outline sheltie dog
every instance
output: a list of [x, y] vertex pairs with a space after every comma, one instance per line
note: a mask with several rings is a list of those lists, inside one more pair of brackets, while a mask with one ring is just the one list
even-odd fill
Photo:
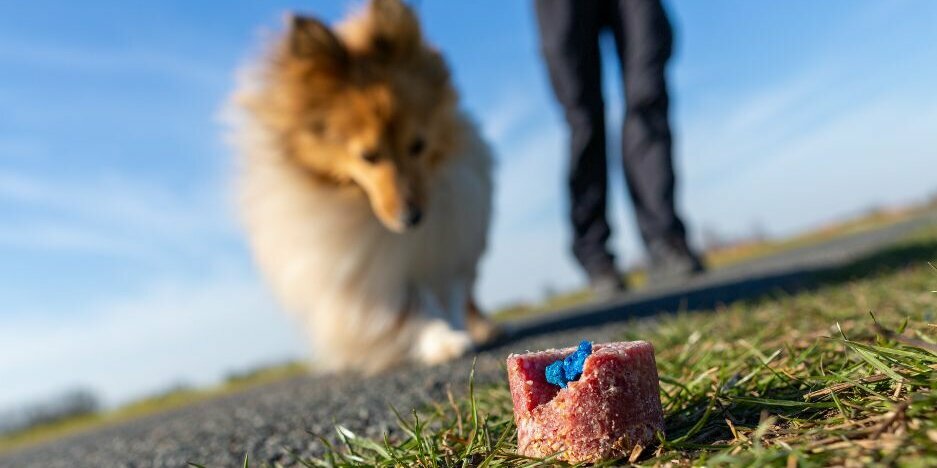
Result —
[[314, 18], [289, 14], [285, 30], [262, 58], [246, 68], [233, 99], [238, 115], [231, 130], [240, 159], [238, 186], [241, 212], [256, 261], [285, 307], [295, 314], [309, 336], [316, 368], [326, 370], [354, 369], [372, 373], [407, 360], [435, 364], [457, 357], [492, 337], [497, 330], [476, 307], [473, 294], [479, 259], [485, 249], [492, 204], [492, 156], [475, 125], [460, 109], [447, 65], [439, 52], [425, 42], [415, 13], [399, 0], [374, 0], [333, 28]]

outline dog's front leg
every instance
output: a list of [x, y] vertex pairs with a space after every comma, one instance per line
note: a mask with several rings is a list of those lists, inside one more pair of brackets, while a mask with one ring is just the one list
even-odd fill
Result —
[[477, 346], [487, 344], [498, 338], [501, 334], [500, 328], [480, 311], [471, 293], [472, 282], [458, 278], [450, 284], [448, 296], [448, 319], [454, 328], [467, 330]]
[[445, 317], [454, 329], [463, 330], [467, 330], [467, 305], [469, 300], [467, 287], [467, 283], [461, 279], [454, 279], [448, 286], [446, 292]]
[[[472, 340], [465, 328], [464, 318], [457, 321], [452, 321], [451, 297], [446, 297], [445, 305], [429, 288], [415, 288], [419, 307], [420, 319], [417, 341], [413, 349], [416, 359], [421, 362], [432, 365], [448, 361], [464, 354], [472, 348]], [[462, 311], [464, 316], [464, 303]]]

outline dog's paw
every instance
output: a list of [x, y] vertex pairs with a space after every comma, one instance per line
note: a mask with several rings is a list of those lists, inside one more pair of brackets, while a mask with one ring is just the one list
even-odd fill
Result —
[[503, 334], [503, 330], [499, 326], [489, 319], [485, 317], [481, 317], [469, 316], [468, 325], [469, 332], [474, 342], [479, 345], [489, 344], [497, 340]]
[[414, 349], [417, 360], [428, 365], [436, 365], [460, 357], [473, 348], [473, 342], [471, 336], [465, 331], [452, 329], [447, 323], [441, 320], [432, 320], [425, 325], [421, 331]]

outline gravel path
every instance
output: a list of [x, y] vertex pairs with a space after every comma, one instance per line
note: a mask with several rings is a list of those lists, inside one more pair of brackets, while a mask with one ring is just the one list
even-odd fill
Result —
[[[333, 423], [340, 423], [363, 435], [378, 436], [394, 427], [390, 404], [404, 412], [427, 402], [444, 398], [449, 385], [457, 394], [466, 390], [472, 357], [434, 368], [408, 368], [370, 379], [351, 376], [305, 376], [271, 384], [175, 410], [79, 434], [0, 456], [0, 467], [28, 467], [183, 466], [190, 460], [209, 466], [238, 466], [246, 451], [254, 459], [293, 465], [288, 451], [301, 455], [318, 454], [322, 446], [308, 433], [333, 434]], [[891, 244], [918, 228], [937, 224], [937, 215], [932, 214], [913, 220], [716, 271], [688, 283], [632, 293], [613, 304], [585, 307], [554, 316], [512, 325], [512, 340], [478, 353], [475, 379], [482, 383], [504, 379], [502, 365], [508, 352], [568, 345], [584, 337], [599, 341], [615, 340], [624, 330], [623, 318], [647, 316], [639, 320], [654, 320], [654, 314], [675, 310], [703, 308], [780, 289], [789, 290], [811, 287], [814, 273], [846, 264]]]

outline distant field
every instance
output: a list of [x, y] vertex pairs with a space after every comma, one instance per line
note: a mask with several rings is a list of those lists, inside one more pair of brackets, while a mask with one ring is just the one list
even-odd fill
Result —
[[0, 436], [0, 453], [14, 449], [55, 439], [61, 437], [162, 412], [241, 391], [260, 385], [305, 373], [305, 366], [295, 363], [261, 369], [229, 377], [225, 382], [214, 387], [174, 391], [133, 402], [111, 411], [62, 420], [57, 422], [33, 427], [22, 431]]
[[[638, 319], [622, 338], [650, 340], [656, 348], [666, 427], [659, 444], [632, 452], [629, 459], [606, 463], [610, 466], [632, 463], [647, 466], [937, 466], [937, 269], [927, 263], [937, 259], [937, 230], [933, 229], [844, 269], [819, 276], [818, 288], [797, 294], [742, 301], [723, 308], [664, 316], [652, 321]], [[325, 457], [303, 461], [310, 466], [539, 466], [546, 461], [516, 456], [516, 434], [507, 383], [472, 389], [465, 398], [440, 401], [431, 409], [398, 418], [405, 437], [393, 440], [371, 440], [338, 427], [341, 446], [330, 447]], [[551, 459], [548, 465], [563, 465]]]
[[[781, 253], [785, 251], [817, 244], [844, 236], [883, 227], [918, 216], [924, 212], [935, 209], [935, 207], [921, 207], [896, 210], [877, 210], [856, 218], [836, 223], [786, 239], [741, 243], [727, 247], [705, 252], [704, 256], [707, 267], [718, 269], [758, 258]], [[587, 288], [554, 295], [538, 303], [513, 305], [494, 312], [492, 316], [495, 320], [504, 321], [562, 310], [589, 302], [592, 297]], [[641, 288], [645, 283], [645, 275], [643, 270], [639, 268], [625, 273], [625, 280], [630, 288]]]

